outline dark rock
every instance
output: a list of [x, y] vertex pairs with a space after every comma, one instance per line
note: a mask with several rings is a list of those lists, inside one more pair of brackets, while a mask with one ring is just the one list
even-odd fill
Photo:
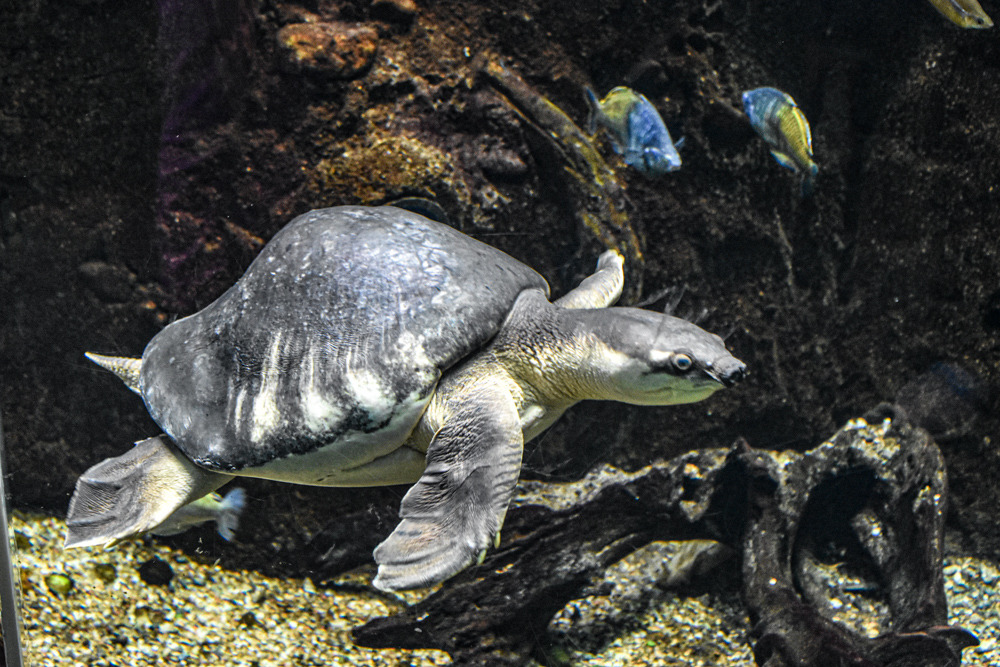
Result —
[[138, 568], [140, 578], [146, 583], [150, 585], [161, 586], [165, 586], [169, 585], [174, 575], [172, 568], [168, 563], [161, 559], [155, 556], [150, 559], [142, 563]]
[[244, 627], [249, 628], [257, 627], [261, 625], [255, 614], [251, 611], [247, 611], [240, 615], [238, 619], [238, 624]]
[[14, 531], [14, 545], [17, 550], [29, 550], [32, 546], [30, 539], [20, 531]]
[[112, 583], [117, 577], [117, 571], [114, 565], [107, 563], [98, 563], [93, 566], [93, 570], [95, 574], [99, 579], [108, 584]]
[[986, 299], [983, 305], [982, 312], [982, 322], [984, 327], [990, 330], [996, 330], [1000, 329], [1000, 289], [991, 293]]
[[350, 79], [361, 75], [370, 68], [374, 60], [378, 44], [378, 32], [370, 26], [337, 22], [320, 22], [287, 25], [277, 33], [277, 40], [291, 63], [302, 69], [322, 74], [333, 78]]
[[373, 14], [394, 21], [407, 22], [412, 20], [418, 12], [418, 8], [414, 0], [373, 0], [372, 5]]

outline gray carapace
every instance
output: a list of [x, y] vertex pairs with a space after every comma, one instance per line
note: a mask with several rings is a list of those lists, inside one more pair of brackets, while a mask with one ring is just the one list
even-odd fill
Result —
[[136, 390], [165, 434], [142, 441], [125, 454], [96, 464], [80, 477], [69, 508], [67, 546], [107, 544], [157, 527], [175, 511], [241, 475], [326, 487], [413, 484], [401, 503], [399, 526], [374, 552], [380, 570], [373, 584], [388, 591], [436, 584], [475, 562], [497, 538], [520, 468], [523, 443], [538, 435], [577, 401], [597, 398], [652, 406], [695, 402], [744, 377], [746, 367], [727, 351], [721, 339], [684, 320], [650, 311], [612, 306], [623, 288], [622, 258], [612, 250], [601, 256], [596, 273], [552, 304], [545, 279], [520, 262], [445, 225], [394, 207], [339, 207], [304, 213], [275, 235], [239, 281], [206, 309], [169, 325], [151, 340], [140, 359], [87, 355]]

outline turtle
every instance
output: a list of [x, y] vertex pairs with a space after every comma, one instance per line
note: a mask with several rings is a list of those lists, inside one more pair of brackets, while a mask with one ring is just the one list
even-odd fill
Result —
[[87, 353], [90, 359], [117, 374], [140, 397], [163, 434], [137, 442], [127, 453], [95, 464], [78, 479], [67, 515], [66, 547], [105, 545], [153, 529], [180, 508], [241, 475], [318, 486], [412, 485], [400, 503], [400, 523], [373, 553], [379, 568], [373, 586], [386, 591], [420, 588], [443, 581], [476, 562], [496, 543], [520, 470], [523, 447], [581, 399], [606, 399], [647, 406], [696, 402], [744, 378], [746, 366], [728, 351], [722, 339], [681, 318], [640, 308], [614, 307], [624, 284], [623, 257], [612, 249], [600, 255], [595, 272], [558, 300], [550, 301], [546, 279], [520, 261], [451, 227], [397, 207], [342, 206], [311, 211], [294, 219], [275, 235], [234, 285], [202, 311], [171, 323], [151, 338], [140, 359]]

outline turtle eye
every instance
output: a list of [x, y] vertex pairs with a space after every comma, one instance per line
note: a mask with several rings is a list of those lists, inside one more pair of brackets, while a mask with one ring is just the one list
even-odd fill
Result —
[[680, 353], [673, 356], [672, 363], [675, 369], [683, 374], [688, 371], [693, 367], [694, 363], [691, 357], [686, 354]]

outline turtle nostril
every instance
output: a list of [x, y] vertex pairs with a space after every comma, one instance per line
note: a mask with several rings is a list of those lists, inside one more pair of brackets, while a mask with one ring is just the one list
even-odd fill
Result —
[[746, 366], [743, 363], [720, 375], [720, 380], [725, 387], [730, 387], [732, 386], [744, 378], [747, 374]]

